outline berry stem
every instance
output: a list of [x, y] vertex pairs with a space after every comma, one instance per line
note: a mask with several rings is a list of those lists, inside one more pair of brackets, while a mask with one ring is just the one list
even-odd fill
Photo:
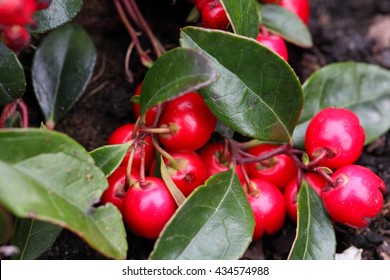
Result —
[[151, 135], [152, 143], [157, 152], [159, 152], [163, 157], [167, 159], [172, 167], [173, 168], [176, 170], [179, 170], [179, 165], [177, 161], [166, 151], [163, 149], [162, 149], [157, 140], [155, 135]]
[[127, 165], [126, 174], [127, 185], [130, 187], [131, 185], [131, 175], [132, 165], [135, 153], [137, 146], [134, 142], [130, 147], [130, 151], [129, 160]]
[[308, 164], [307, 167], [309, 170], [314, 168], [318, 165], [321, 160], [327, 157], [329, 153], [328, 152], [326, 149], [322, 149], [319, 155]]
[[139, 176], [140, 187], [143, 188], [146, 186], [145, 175], [145, 145], [142, 141], [140, 144], [141, 151], [141, 155], [140, 172], [140, 178]]
[[23, 128], [28, 128], [29, 126], [28, 108], [24, 101], [22, 99], [18, 99], [17, 102], [17, 104], [20, 110], [22, 119], [22, 123]]
[[238, 143], [239, 147], [243, 150], [247, 150], [256, 146], [266, 143], [266, 142], [256, 139], [253, 139], [251, 140], [246, 142], [240, 143]]
[[17, 106], [16, 102], [12, 102], [14, 103], [7, 104], [4, 108], [0, 117], [0, 128], [5, 128], [6, 121], [10, 115], [11, 116], [16, 110]]
[[143, 133], [156, 134], [170, 134], [171, 132], [170, 128], [168, 127], [152, 128], [145, 128], [147, 127], [139, 129], [141, 130], [139, 131]]
[[284, 144], [271, 151], [270, 151], [259, 156], [242, 158], [241, 157], [236, 159], [237, 163], [241, 164], [245, 164], [257, 162], [261, 162], [262, 161], [273, 157], [279, 154], [288, 154], [291, 147], [290, 144]]
[[322, 168], [323, 167], [316, 167], [312, 170], [321, 176], [327, 183], [328, 186], [332, 188], [336, 186], [336, 182], [332, 179], [330, 175], [325, 172]]

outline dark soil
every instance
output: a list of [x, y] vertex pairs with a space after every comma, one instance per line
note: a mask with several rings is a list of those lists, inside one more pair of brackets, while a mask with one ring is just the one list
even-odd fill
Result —
[[[130, 65], [134, 75], [134, 84], [126, 81], [124, 69], [125, 54], [130, 41], [129, 36], [117, 16], [112, 0], [86, 0], [82, 11], [75, 21], [85, 27], [94, 39], [99, 55], [96, 73], [102, 68], [103, 75], [89, 86], [84, 96], [65, 118], [58, 124], [57, 129], [68, 134], [90, 150], [105, 144], [110, 133], [120, 125], [134, 120], [129, 101], [131, 94], [146, 72], [145, 68], [139, 64], [135, 55]], [[374, 0], [311, 0], [312, 14], [310, 27], [314, 40], [315, 47], [306, 51], [290, 45], [291, 63], [303, 82], [314, 71], [329, 63], [349, 60], [374, 63], [390, 70], [390, 1]], [[363, 259], [390, 259], [390, 198], [387, 194], [386, 204], [380, 216], [366, 229], [358, 230], [336, 226], [338, 253], [351, 246], [364, 249]], [[171, 0], [139, 1], [140, 6], [156, 34], [167, 48], [178, 45], [179, 28], [186, 25], [185, 19], [191, 9], [190, 1], [178, 0], [173, 4]], [[283, 230], [275, 236], [266, 237], [262, 240], [252, 244], [244, 258], [249, 259], [286, 259], [295, 234], [295, 226], [287, 221]], [[76, 236], [64, 230], [50, 251], [43, 255], [41, 259], [99, 259], [103, 258]], [[370, 167], [384, 179], [389, 192], [390, 180], [390, 133], [366, 148], [358, 163]], [[146, 259], [153, 246], [153, 242], [134, 237], [129, 232], [130, 240], [128, 258], [133, 259]], [[42, 118], [33, 99], [27, 100], [31, 108], [32, 125], [37, 126]]]

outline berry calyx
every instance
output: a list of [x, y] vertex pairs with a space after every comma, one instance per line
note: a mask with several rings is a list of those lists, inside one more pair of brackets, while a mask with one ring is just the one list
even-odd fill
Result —
[[229, 23], [230, 23], [225, 10], [219, 0], [215, 0], [208, 2], [203, 8], [201, 14], [203, 27], [213, 29], [227, 30]]
[[318, 165], [336, 169], [340, 167], [354, 163], [359, 157], [361, 155], [365, 139], [365, 133], [363, 128], [360, 124], [359, 119], [352, 111], [342, 108], [335, 108], [331, 107], [322, 110], [313, 117], [308, 126], [305, 137], [305, 146], [307, 152], [312, 159], [322, 155], [325, 151], [326, 155], [322, 160], [319, 161]]
[[335, 183], [334, 186], [326, 185], [322, 193], [322, 199], [325, 207], [331, 217], [336, 221], [342, 224], [357, 228], [366, 227], [375, 216], [379, 214], [383, 206], [383, 195], [386, 190], [384, 182], [374, 173], [370, 169], [357, 165], [349, 165], [340, 168], [331, 176]]
[[263, 34], [260, 33], [256, 38], [259, 43], [265, 46], [276, 53], [280, 56], [286, 61], [288, 61], [288, 52], [286, 44], [284, 40], [279, 36], [271, 33]]

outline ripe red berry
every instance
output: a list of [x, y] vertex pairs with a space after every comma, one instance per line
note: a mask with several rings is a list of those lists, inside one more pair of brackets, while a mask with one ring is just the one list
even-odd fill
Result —
[[195, 0], [195, 5], [198, 11], [201, 12], [206, 4], [211, 1], [213, 0]]
[[307, 25], [309, 21], [310, 17], [310, 12], [309, 1], [307, 0], [283, 0], [278, 4], [295, 14]]
[[281, 56], [284, 60], [288, 61], [288, 52], [286, 44], [283, 39], [279, 36], [274, 34], [259, 34], [257, 38], [257, 41]]
[[[116, 129], [110, 136], [108, 140], [108, 145], [121, 144], [126, 143], [132, 139], [132, 133], [134, 128], [134, 124], [126, 124]], [[150, 136], [148, 136], [144, 139], [145, 145], [145, 169], [148, 169], [154, 157], [154, 148]], [[141, 164], [141, 148], [138, 146], [135, 153], [132, 165], [132, 167], [139, 169]], [[129, 159], [131, 149], [129, 150], [121, 164], [127, 166]]]
[[19, 52], [20, 51], [25, 47], [29, 45], [30, 41], [30, 34], [26, 28], [22, 26], [17, 25], [14, 25], [10, 26], [5, 26], [3, 29], [3, 34], [2, 32], [1, 38], [4, 44], [8, 47], [15, 52]]
[[203, 8], [201, 14], [203, 27], [213, 29], [227, 30], [229, 24], [229, 20], [227, 16], [226, 12], [223, 7], [219, 0], [215, 0], [208, 2]]
[[50, 5], [52, 1], [53, 0], [36, 0], [36, 10], [40, 10], [47, 9]]
[[200, 95], [194, 92], [190, 92], [173, 100], [165, 107], [164, 111], [161, 115], [158, 126], [163, 127], [170, 128], [171, 133], [159, 134], [159, 141], [169, 150], [178, 152], [196, 150], [205, 145], [210, 138], [216, 126], [216, 118], [210, 111]]
[[36, 0], [2, 0], [0, 3], [0, 25], [25, 25], [30, 23], [33, 21], [32, 18], [33, 13], [36, 11]]
[[[115, 205], [120, 211], [123, 215], [124, 198], [128, 187], [126, 180], [126, 167], [119, 167], [107, 178], [109, 186], [102, 195], [101, 200], [102, 204], [111, 203]], [[131, 181], [135, 182], [139, 180], [139, 171], [133, 168], [131, 171]]]
[[324, 205], [330, 216], [339, 223], [358, 228], [366, 227], [375, 216], [379, 214], [383, 206], [383, 195], [386, 190], [384, 182], [374, 173], [370, 169], [356, 165], [349, 165], [340, 168], [331, 176], [335, 183], [335, 187], [325, 186], [322, 193], [322, 197]]
[[141, 189], [137, 183], [130, 187], [125, 196], [123, 217], [125, 223], [130, 230], [137, 235], [149, 239], [156, 239], [159, 235], [166, 223], [168, 222], [175, 212], [177, 207], [173, 198], [162, 180], [154, 177], [146, 177], [146, 187]]
[[[152, 126], [155, 120], [157, 113], [157, 107], [152, 107], [151, 109], [147, 111], [145, 118], [145, 126], [148, 127]], [[136, 103], [132, 102], [132, 110], [136, 118], [138, 118], [140, 115], [140, 105]], [[142, 87], [142, 81], [137, 87], [134, 93], [134, 96], [140, 96], [141, 91]]]
[[[202, 160], [198, 154], [193, 151], [187, 152], [170, 152], [170, 154], [175, 160], [178, 165], [176, 170], [170, 161], [164, 157], [164, 161], [167, 167], [169, 174], [173, 181], [183, 194], [186, 198], [196, 188], [204, 183], [206, 179], [206, 169], [204, 164]], [[154, 171], [155, 160], [151, 166], [151, 175]]]
[[315, 158], [321, 154], [324, 150], [328, 152], [328, 156], [319, 162], [320, 165], [335, 169], [347, 165], [354, 163], [360, 156], [364, 145], [365, 137], [365, 133], [359, 122], [358, 118], [352, 111], [342, 108], [327, 108], [322, 110], [317, 114], [313, 118], [308, 125], [305, 137], [305, 144], [306, 150], [311, 158]]
[[261, 179], [254, 179], [250, 181], [252, 185], [256, 190], [246, 195], [254, 215], [255, 221], [255, 227], [253, 235], [253, 240], [257, 240], [261, 238], [265, 233], [269, 235], [274, 234], [280, 230], [283, 226], [285, 218], [285, 208], [283, 195], [277, 187], [265, 180]]
[[[288, 215], [292, 221], [297, 222], [297, 194], [298, 196], [297, 189], [297, 178], [293, 178], [287, 186], [284, 191], [284, 196], [287, 216]], [[322, 192], [322, 188], [326, 185], [326, 181], [322, 177], [315, 173], [306, 173], [305, 178], [309, 184], [321, 198]]]
[[[291, 180], [295, 177], [297, 173], [297, 169], [292, 159], [287, 155], [283, 154], [279, 154], [271, 158], [260, 162], [248, 164], [247, 167], [248, 174], [250, 178], [261, 178], [268, 181], [276, 186], [280, 189], [283, 190]], [[259, 156], [271, 151], [277, 148], [279, 146], [268, 144], [262, 144], [254, 147], [248, 150], [248, 153], [255, 156]]]
[[[230, 153], [224, 155], [224, 145], [220, 143], [209, 143], [197, 152], [202, 159], [205, 165], [206, 171], [206, 179], [218, 173], [226, 171], [230, 168], [231, 160]], [[236, 173], [242, 185], [244, 185], [245, 181], [244, 176], [239, 165], [236, 165]]]

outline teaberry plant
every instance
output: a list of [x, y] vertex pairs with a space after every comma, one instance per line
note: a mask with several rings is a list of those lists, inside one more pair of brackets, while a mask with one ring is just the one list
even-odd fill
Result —
[[[82, 2], [53, 0], [48, 8], [34, 14], [41, 1], [32, 1], [32, 10], [26, 10], [26, 20], [22, 22], [2, 22], [0, 16], [0, 29], [3, 35], [11, 25], [27, 27], [30, 32], [42, 33], [54, 29], [43, 38], [35, 52], [31, 70], [34, 92], [43, 112], [45, 125], [40, 128], [28, 128], [27, 108], [22, 99], [26, 86], [26, 79], [17, 55], [4, 45], [0, 45], [0, 103], [3, 107], [0, 121], [0, 225], [0, 255], [23, 259], [36, 258], [52, 245], [63, 227], [82, 237], [93, 248], [109, 258], [124, 259], [127, 253], [126, 228], [138, 236], [156, 240], [150, 259], [237, 259], [242, 257], [251, 242], [280, 231], [287, 215], [297, 226], [296, 237], [288, 259], [331, 259], [335, 257], [336, 240], [333, 226], [334, 222], [358, 228], [367, 226], [381, 211], [386, 188], [382, 180], [369, 169], [355, 164], [364, 146], [390, 129], [388, 105], [390, 72], [373, 65], [350, 62], [333, 64], [318, 70], [302, 85], [288, 61], [284, 40], [302, 47], [311, 47], [312, 41], [306, 25], [309, 17], [308, 1], [300, 0], [263, 1], [249, 0], [228, 0], [194, 1], [194, 10], [199, 14], [193, 25], [180, 30], [180, 47], [166, 51], [153, 34], [134, 0], [113, 0], [114, 5], [132, 40], [128, 53], [135, 49], [144, 65], [151, 67], [129, 103], [139, 120], [117, 128], [107, 140], [107, 145], [88, 152], [72, 138], [52, 130], [81, 96], [92, 74], [96, 58], [95, 47], [84, 30], [75, 24], [58, 27], [70, 20], [80, 9]], [[156, 59], [143, 49], [133, 24], [149, 37]], [[0, 15], [9, 15], [13, 9], [20, 9], [16, 1], [0, 1]], [[132, 80], [131, 70], [126, 66], [127, 79]], [[3, 40], [11, 49], [13, 44]]]

